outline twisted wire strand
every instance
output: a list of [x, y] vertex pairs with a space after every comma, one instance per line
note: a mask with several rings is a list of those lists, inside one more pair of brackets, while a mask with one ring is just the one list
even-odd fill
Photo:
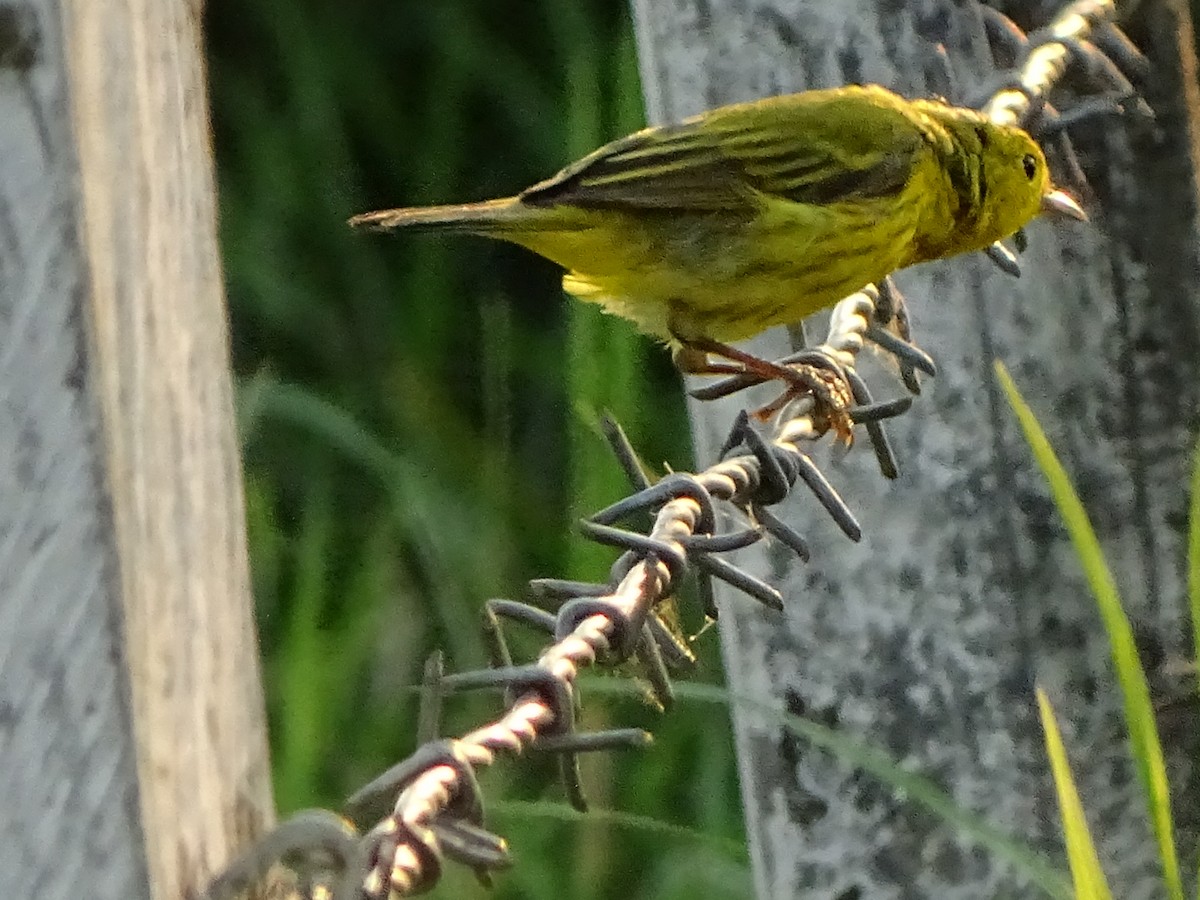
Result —
[[[444, 856], [468, 864], [485, 884], [490, 871], [508, 864], [506, 842], [484, 830], [475, 770], [538, 746], [567, 748], [563, 754], [618, 745], [617, 732], [574, 736], [574, 687], [581, 669], [598, 664], [614, 664], [632, 656], [661, 662], [654, 610], [694, 562], [703, 575], [722, 578], [770, 607], [781, 608], [782, 599], [774, 589], [709, 554], [742, 547], [768, 532], [806, 559], [804, 540], [765, 508], [787, 496], [800, 477], [852, 540], [860, 534], [856, 521], [802, 450], [831, 429], [831, 421], [814, 396], [802, 395], [770, 408], [775, 415], [768, 433], [760, 436], [743, 413], [730, 440], [750, 452], [720, 460], [697, 474], [675, 473], [652, 486], [629, 449], [616, 448], [639, 492], [583, 523], [585, 536], [626, 548], [606, 586], [544, 580], [541, 585], [569, 599], [555, 615], [525, 607], [524, 622], [554, 627], [557, 637], [530, 666], [513, 667], [500, 638], [502, 663], [492, 681], [470, 672], [437, 679], [443, 684], [509, 686], [508, 708], [499, 719], [460, 737], [428, 744], [346, 802], [364, 818], [380, 796], [397, 796], [388, 813], [364, 834], [326, 811], [307, 811], [286, 822], [227, 869], [205, 892], [208, 900], [231, 898], [281, 858], [287, 863], [307, 846], [320, 849], [340, 876], [332, 887], [322, 883], [308, 893], [309, 900], [351, 900], [412, 895], [429, 889], [439, 880]], [[1074, 0], [1047, 27], [1028, 36], [1003, 15], [988, 9], [985, 18], [990, 40], [1008, 43], [1018, 57], [1017, 69], [981, 107], [995, 122], [1015, 124], [1054, 120], [1058, 111], [1048, 112], [1048, 94], [1075, 60], [1084, 63], [1096, 82], [1122, 95], [1129, 84], [1107, 53], [1129, 70], [1145, 63], [1114, 25], [1114, 0]], [[934, 373], [932, 361], [911, 344], [882, 329], [895, 323], [907, 339], [903, 300], [890, 282], [866, 287], [833, 307], [826, 342], [799, 355], [825, 361], [850, 383], [858, 411], [871, 401], [854, 363], [868, 341], [898, 357], [906, 384], [917, 393], [914, 369]], [[876, 415], [862, 415], [884, 475], [894, 476], [894, 463], [877, 419], [907, 408], [906, 404], [874, 404]], [[721, 500], [750, 513], [757, 526], [749, 532], [717, 535], [712, 501]], [[641, 535], [611, 527], [612, 520], [656, 505], [650, 533]], [[717, 397], [758, 382], [738, 375], [703, 394]], [[1005, 247], [988, 254], [1003, 269], [1016, 274], [1016, 257]], [[1101, 50], [1087, 39], [1095, 32], [1103, 37]], [[665, 643], [663, 652], [689, 653]], [[306, 838], [289, 844], [288, 832]]]
[[1073, 58], [1073, 47], [1086, 40], [1097, 26], [1114, 21], [1117, 13], [1115, 0], [1076, 0], [1062, 10], [1039, 35], [1018, 69], [1016, 83], [1011, 87], [1000, 89], [984, 106], [982, 111], [998, 124], [1015, 125], [1025, 122], [1034, 106], [1045, 101], [1053, 87], [1061, 80]]
[[[556, 713], [538, 695], [525, 695], [498, 720], [462, 737], [455, 742], [473, 766], [490, 766], [500, 752], [519, 754], [534, 742], [541, 729], [553, 723]], [[595, 664], [599, 655], [610, 649], [613, 619], [599, 612], [581, 621], [570, 634], [548, 647], [535, 663], [568, 685], [573, 685], [581, 669]], [[644, 618], [650, 607], [669, 593], [674, 578], [662, 561], [647, 558], [634, 565], [611, 594], [596, 599], [633, 621]], [[398, 797], [393, 815], [409, 826], [425, 825], [439, 814], [457, 788], [457, 772], [444, 766], [432, 769], [417, 777]], [[861, 292], [837, 304], [825, 348], [839, 356], [843, 366], [851, 365], [864, 344], [874, 304], [868, 294]], [[759, 458], [751, 454], [717, 463], [695, 477], [714, 498], [733, 502], [750, 500], [760, 483]], [[692, 497], [678, 497], [661, 506], [649, 535], [651, 542], [666, 544], [686, 559], [685, 540], [696, 533], [702, 505]], [[774, 429], [773, 444], [786, 452], [800, 454], [799, 442], [816, 440], [823, 435], [813, 424], [811, 398], [804, 398]], [[422, 886], [421, 855], [402, 844], [392, 860], [389, 889], [402, 896]], [[369, 878], [365, 890], [370, 896], [378, 892], [378, 880]]]

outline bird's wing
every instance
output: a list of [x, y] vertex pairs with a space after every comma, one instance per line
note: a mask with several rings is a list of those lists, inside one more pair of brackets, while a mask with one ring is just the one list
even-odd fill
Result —
[[905, 101], [879, 88], [845, 88], [834, 91], [816, 91], [721, 108], [675, 125], [647, 129], [607, 145], [521, 194], [522, 201], [534, 205], [567, 204], [586, 208], [688, 210], [701, 211], [755, 206], [764, 194], [809, 204], [822, 204], [894, 193], [907, 182], [922, 146], [926, 146], [925, 121], [914, 117]]

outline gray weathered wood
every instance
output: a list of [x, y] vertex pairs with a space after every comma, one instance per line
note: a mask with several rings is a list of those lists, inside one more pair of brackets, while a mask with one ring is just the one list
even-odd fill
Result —
[[[886, 750], [951, 791], [958, 802], [1018, 837], [1057, 853], [1057, 815], [1046, 777], [1032, 691], [1035, 680], [1046, 686], [1062, 717], [1084, 795], [1122, 898], [1161, 897], [1121, 727], [1107, 646], [1065, 534], [990, 372], [992, 358], [1004, 359], [1039, 414], [1090, 510], [1152, 663], [1187, 651], [1182, 573], [1185, 487], [1200, 398], [1200, 315], [1196, 298], [1196, 186], [1189, 152], [1197, 111], [1190, 22], [1182, 4], [1145, 4], [1136, 34], [1156, 65], [1148, 97], [1159, 118], [1152, 128], [1117, 122], [1087, 130], [1082, 146], [1096, 192], [1090, 226], [1034, 224], [1021, 280], [1002, 275], [979, 256], [920, 267], [898, 278], [911, 303], [919, 339], [942, 366], [913, 411], [891, 427], [903, 471], [897, 482], [883, 482], [866, 447], [858, 446], [842, 461], [824, 449], [815, 458], [855, 509], [867, 533], [861, 545], [850, 545], [808, 497], [792, 498], [781, 510], [811, 538], [814, 560], [806, 567], [771, 549], [745, 551], [741, 561], [785, 590], [787, 613], [777, 617], [738, 597], [722, 597], [721, 630], [731, 689], [766, 705], [814, 717]], [[974, 88], [989, 69], [979, 17], [972, 2], [839, 0], [633, 0], [648, 107], [655, 121], [675, 119], [719, 103], [851, 81], [875, 81], [915, 95], [944, 91], [934, 47], [945, 45], [960, 84]], [[741, 709], [734, 716], [758, 895], [763, 898], [993, 898], [1031, 895], [1006, 867], [873, 781], [787, 735], [777, 723]], [[731, 420], [735, 403], [692, 406], [698, 459], [709, 459]], [[1170, 753], [1177, 775], [1197, 748], [1175, 731]], [[785, 336], [775, 333], [751, 345], [766, 356], [786, 350]], [[898, 385], [879, 375], [876, 395], [899, 394]]]
[[25, 5], [7, 33], [31, 48], [35, 20], [41, 35], [36, 66], [0, 69], [0, 824], [0, 896], [62, 900], [77, 897], [84, 882], [99, 898], [148, 898], [138, 818], [134, 752], [120, 651], [119, 607], [114, 589], [110, 529], [99, 462], [98, 411], [86, 379], [85, 341], [80, 326], [87, 274], [75, 234], [75, 161], [72, 153], [65, 67], [54, 2]]
[[189, 0], [21, 0], [0, 10], [0, 319], [0, 896], [18, 898], [181, 899], [201, 889], [211, 873], [273, 820], [256, 647], [249, 594], [241, 486], [215, 225], [215, 203], [198, 4]]

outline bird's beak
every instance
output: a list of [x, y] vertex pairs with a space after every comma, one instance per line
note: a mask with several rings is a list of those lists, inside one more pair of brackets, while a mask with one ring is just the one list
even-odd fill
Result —
[[1082, 208], [1078, 205], [1076, 201], [1063, 191], [1055, 189], [1042, 196], [1040, 206], [1043, 213], [1055, 218], [1070, 218], [1080, 221], [1087, 221], [1088, 217]]

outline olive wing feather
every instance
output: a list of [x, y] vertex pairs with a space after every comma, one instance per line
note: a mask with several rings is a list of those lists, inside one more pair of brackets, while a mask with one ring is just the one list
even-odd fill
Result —
[[521, 194], [523, 203], [540, 206], [564, 204], [587, 208], [646, 210], [711, 211], [755, 206], [764, 194], [807, 204], [821, 204], [883, 196], [899, 191], [910, 177], [922, 148], [928, 146], [927, 125], [906, 101], [882, 89], [844, 88], [832, 91], [816, 91], [725, 107], [675, 125], [647, 129], [609, 144]]

